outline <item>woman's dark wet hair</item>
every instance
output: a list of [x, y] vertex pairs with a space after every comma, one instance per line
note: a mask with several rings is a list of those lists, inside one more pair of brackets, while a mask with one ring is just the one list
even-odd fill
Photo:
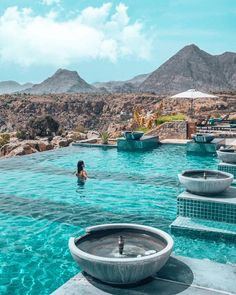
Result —
[[78, 174], [83, 170], [85, 163], [84, 165], [84, 161], [80, 160], [79, 162], [78, 160], [77, 167], [77, 172]]

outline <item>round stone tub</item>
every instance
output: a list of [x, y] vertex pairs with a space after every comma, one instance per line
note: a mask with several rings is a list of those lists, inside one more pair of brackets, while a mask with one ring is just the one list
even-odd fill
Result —
[[124, 131], [123, 134], [127, 141], [128, 140], [140, 140], [140, 139], [144, 134], [144, 132], [138, 131]]
[[178, 176], [181, 183], [186, 189], [188, 191], [195, 194], [202, 195], [211, 195], [220, 193], [224, 191], [230, 186], [233, 181], [233, 175], [229, 173], [219, 171], [215, 170], [189, 170], [177, 175]]
[[221, 149], [217, 151], [218, 158], [223, 162], [232, 164], [236, 164], [236, 150], [230, 149]]
[[197, 133], [192, 136], [192, 137], [195, 142], [200, 143], [209, 143], [216, 137], [212, 134]]
[[[106, 283], [113, 284], [131, 284], [139, 282], [153, 275], [163, 267], [171, 254], [174, 242], [170, 235], [161, 230], [152, 227], [135, 224], [117, 223], [119, 224], [107, 224], [86, 228], [86, 234], [76, 238], [72, 237], [69, 241], [69, 248], [73, 258], [79, 265], [81, 269], [90, 275]], [[119, 245], [120, 240], [124, 241], [122, 255], [119, 251]]]

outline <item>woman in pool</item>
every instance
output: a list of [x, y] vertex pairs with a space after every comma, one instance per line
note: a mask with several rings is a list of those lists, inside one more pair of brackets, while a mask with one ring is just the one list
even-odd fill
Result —
[[87, 173], [84, 169], [85, 166], [84, 161], [80, 161], [82, 160], [78, 161], [77, 166], [77, 171], [76, 175], [81, 182], [85, 182], [85, 180], [86, 180], [88, 176], [87, 177]]

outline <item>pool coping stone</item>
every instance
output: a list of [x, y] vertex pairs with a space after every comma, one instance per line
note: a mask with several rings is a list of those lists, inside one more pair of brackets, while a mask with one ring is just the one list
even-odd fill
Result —
[[236, 205], [236, 188], [235, 186], [231, 186], [224, 192], [219, 194], [215, 194], [214, 196], [207, 197], [209, 196], [203, 196], [195, 194], [193, 194], [187, 191], [182, 192], [177, 198], [185, 199], [196, 200], [204, 202], [220, 203]]
[[73, 295], [77, 294], [84, 295], [103, 295], [107, 294], [138, 295], [142, 294], [159, 295], [169, 295], [173, 294], [192, 295], [218, 295], [227, 294], [229, 295], [236, 294], [236, 286], [235, 282], [236, 278], [236, 265], [227, 264], [223, 264], [206, 260], [195, 259], [186, 257], [172, 255], [165, 266], [149, 281], [145, 284], [128, 288], [121, 288], [104, 284], [83, 273], [79, 273], [72, 278], [52, 293], [54, 295]]
[[76, 143], [72, 143], [72, 146], [90, 147], [99, 148], [117, 148], [117, 146], [115, 143], [114, 145], [110, 144], [104, 144], [88, 143], [82, 143], [78, 142]]
[[[91, 143], [87, 142], [84, 140], [80, 141], [71, 143], [72, 146], [92, 147], [99, 148], [117, 148], [117, 144], [106, 144]], [[159, 141], [159, 144], [167, 145], [171, 144], [172, 145], [185, 145], [192, 140], [184, 139], [164, 139]], [[144, 137], [147, 138], [147, 137], [148, 136]], [[152, 137], [151, 135], [150, 137]]]

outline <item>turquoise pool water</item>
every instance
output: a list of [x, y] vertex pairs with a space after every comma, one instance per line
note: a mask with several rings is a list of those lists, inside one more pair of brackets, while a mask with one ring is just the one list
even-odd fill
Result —
[[[185, 152], [185, 146], [164, 145], [152, 151], [143, 153], [118, 152], [114, 149], [104, 150], [97, 148], [91, 148], [71, 147], [53, 151], [0, 161], [0, 264], [0, 294], [48, 294], [60, 286], [80, 270], [71, 258], [67, 245], [69, 237], [80, 235], [87, 226], [108, 222], [134, 222], [158, 227], [168, 231], [170, 223], [175, 219], [176, 211], [176, 197], [182, 189], [178, 182], [177, 173], [186, 169], [201, 168], [216, 169], [217, 159], [212, 157], [187, 156]], [[225, 263], [236, 263], [236, 250], [233, 244], [217, 241], [194, 239], [186, 237], [174, 237], [175, 243], [174, 254], [204, 259], [209, 259]], [[87, 171], [90, 177], [84, 186], [78, 185], [76, 177], [73, 173], [76, 169], [76, 164], [79, 159], [85, 160]]]

